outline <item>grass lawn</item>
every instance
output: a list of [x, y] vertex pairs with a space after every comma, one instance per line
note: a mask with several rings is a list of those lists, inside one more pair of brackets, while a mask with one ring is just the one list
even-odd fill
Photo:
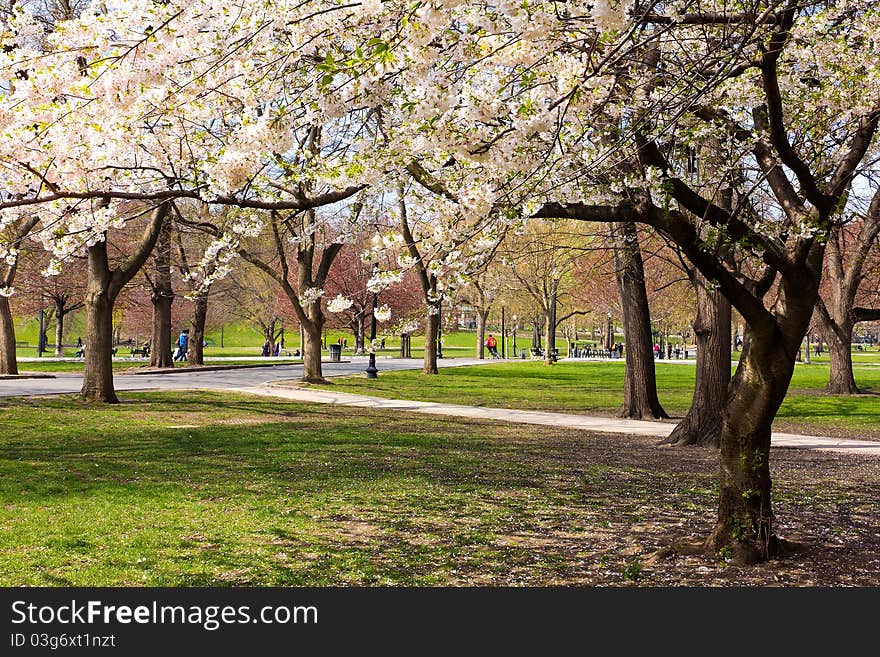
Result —
[[127, 393], [119, 406], [91, 405], [67, 397], [0, 400], [0, 585], [92, 586], [97, 585], [715, 585], [878, 585], [880, 460], [794, 450], [774, 450], [774, 491], [779, 532], [804, 544], [800, 553], [760, 567], [742, 569], [680, 549], [664, 559], [658, 549], [705, 537], [715, 515], [717, 456], [713, 450], [656, 448], [652, 439], [301, 404], [216, 393]]
[[[374, 381], [359, 377], [335, 378], [333, 382], [335, 390], [395, 398], [511, 408], [603, 415], [614, 415], [621, 402], [624, 372], [623, 362], [562, 362], [549, 367], [538, 361], [528, 361], [441, 369], [440, 375], [429, 377], [417, 371], [385, 372]], [[774, 429], [860, 438], [880, 439], [880, 396], [873, 394], [845, 397], [820, 394], [828, 379], [828, 365], [798, 365], [795, 371], [788, 397], [780, 409]], [[690, 365], [659, 362], [656, 367], [660, 400], [667, 413], [680, 417], [688, 410], [693, 391], [695, 368]], [[880, 394], [880, 368], [856, 366], [856, 381], [862, 388]]]

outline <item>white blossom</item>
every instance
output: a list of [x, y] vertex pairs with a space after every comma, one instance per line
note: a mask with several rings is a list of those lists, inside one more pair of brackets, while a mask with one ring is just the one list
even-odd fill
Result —
[[338, 313], [346, 311], [353, 305], [353, 301], [344, 297], [343, 295], [339, 294], [327, 304], [327, 310], [332, 313]]
[[387, 304], [384, 304], [375, 309], [373, 314], [377, 321], [382, 322], [388, 321], [391, 317], [391, 310]]

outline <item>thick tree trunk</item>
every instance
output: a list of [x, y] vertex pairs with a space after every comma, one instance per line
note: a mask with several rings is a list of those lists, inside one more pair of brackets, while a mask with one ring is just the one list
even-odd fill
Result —
[[188, 366], [200, 366], [204, 365], [204, 342], [205, 328], [208, 306], [208, 298], [206, 294], [201, 294], [193, 299], [193, 312], [191, 322], [190, 337], [188, 343], [187, 356]]
[[150, 362], [151, 367], [164, 368], [174, 368], [171, 346], [172, 338], [172, 330], [171, 325], [172, 321], [171, 310], [173, 298], [154, 291], [151, 296], [152, 306], [152, 334], [151, 339]]
[[151, 300], [153, 308], [152, 321], [152, 337], [150, 357], [150, 366], [160, 368], [170, 368], [174, 367], [171, 350], [172, 334], [172, 305], [174, 298], [171, 275], [172, 226], [170, 221], [164, 221], [155, 248], [155, 278], [152, 282]]
[[796, 351], [787, 347], [779, 331], [768, 334], [753, 334], [746, 347], [730, 387], [731, 393], [722, 415], [721, 458], [721, 475], [718, 522], [707, 544], [712, 552], [731, 557], [738, 563], [753, 563], [770, 557], [779, 552], [779, 542], [774, 534], [769, 463], [772, 422], [786, 394], [793, 371]]
[[17, 365], [16, 348], [16, 342], [14, 324], [8, 297], [0, 296], [0, 374], [5, 375], [16, 375], [19, 373]]
[[118, 403], [113, 383], [112, 359], [113, 355], [113, 306], [120, 291], [143, 266], [155, 244], [170, 207], [166, 202], [154, 209], [147, 227], [138, 244], [120, 268], [111, 271], [108, 259], [106, 239], [102, 239], [88, 248], [88, 280], [85, 297], [85, 305], [87, 313], [87, 332], [85, 346], [84, 378], [81, 393], [85, 400]]
[[[851, 307], [832, 307], [826, 309], [821, 307], [816, 314], [820, 327], [820, 335], [824, 337], [828, 344], [830, 363], [830, 373], [826, 391], [831, 394], [842, 395], [850, 395], [859, 393], [854, 377], [851, 347], [854, 322], [851, 319]], [[836, 299], [840, 306], [844, 306], [840, 299]]]
[[[119, 403], [113, 384], [112, 356], [113, 340], [113, 301], [110, 297], [107, 285], [102, 280], [93, 278], [91, 267], [88, 288], [85, 298], [87, 315], [87, 324], [85, 344], [84, 376], [81, 394], [88, 401], [97, 401], [109, 403]], [[89, 248], [90, 256], [95, 246]], [[109, 274], [104, 280], [109, 282]]]
[[614, 250], [616, 277], [624, 318], [625, 350], [626, 367], [623, 405], [618, 413], [619, 417], [659, 419], [668, 417], [658, 400], [649, 309], [645, 285], [644, 272], [635, 223], [611, 223], [611, 232]]
[[854, 376], [851, 346], [852, 342], [853, 325], [847, 321], [825, 332], [825, 334], [829, 349], [830, 367], [829, 381], [826, 390], [829, 394], [842, 395], [850, 395], [859, 393]]
[[489, 310], [477, 310], [476, 314], [477, 318], [477, 335], [476, 356], [480, 359], [485, 359], [485, 355], [486, 325], [489, 313]]
[[695, 271], [692, 278], [697, 300], [697, 314], [693, 327], [696, 338], [696, 379], [692, 403], [686, 415], [662, 444], [712, 446], [720, 446], [722, 423], [722, 412], [725, 404], [731, 376], [731, 305], [718, 291], [709, 288], [704, 277]]
[[438, 374], [437, 357], [437, 342], [440, 318], [435, 305], [430, 308], [436, 311], [432, 314], [429, 310], [426, 320], [425, 340], [423, 364], [423, 372], [426, 374]]
[[303, 346], [303, 373], [302, 380], [307, 383], [320, 384], [327, 383], [322, 373], [322, 343], [323, 317], [320, 306], [320, 301], [306, 309], [310, 320], [302, 325], [305, 342]]

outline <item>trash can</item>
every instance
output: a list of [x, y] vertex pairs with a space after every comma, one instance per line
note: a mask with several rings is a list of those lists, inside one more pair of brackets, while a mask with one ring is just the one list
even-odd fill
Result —
[[341, 357], [342, 345], [336, 343], [332, 343], [329, 345], [330, 355], [330, 362], [341, 362]]

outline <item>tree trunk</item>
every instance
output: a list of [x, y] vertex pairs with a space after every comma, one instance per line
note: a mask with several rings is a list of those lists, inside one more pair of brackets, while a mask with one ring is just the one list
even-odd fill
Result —
[[171, 312], [173, 298], [162, 293], [154, 291], [151, 297], [153, 310], [152, 317], [152, 329], [150, 359], [150, 366], [160, 368], [174, 368], [171, 346], [172, 341]]
[[850, 395], [859, 393], [854, 377], [851, 346], [853, 330], [853, 324], [849, 321], [823, 326], [825, 336], [829, 347], [830, 369], [830, 375], [826, 390], [829, 394], [842, 395]]
[[477, 310], [476, 314], [477, 318], [477, 337], [476, 354], [479, 359], [485, 359], [485, 343], [486, 325], [489, 313], [489, 310]]
[[66, 313], [64, 306], [56, 301], [55, 306], [56, 325], [55, 348], [55, 357], [63, 357], [63, 340], [64, 320]]
[[[423, 365], [423, 373], [437, 375], [438, 374], [437, 357], [437, 344], [438, 332], [440, 324], [440, 316], [436, 306], [430, 306], [426, 321], [425, 339]], [[431, 310], [435, 311], [432, 314]]]
[[106, 258], [106, 243], [102, 241], [89, 248], [89, 277], [85, 301], [87, 316], [87, 323], [84, 360], [84, 376], [81, 394], [88, 401], [97, 401], [109, 403], [119, 403], [113, 384], [112, 356], [113, 340], [113, 300], [109, 293], [110, 273]]
[[305, 341], [303, 348], [303, 373], [302, 380], [307, 383], [320, 384], [327, 383], [322, 371], [322, 343], [323, 315], [321, 314], [320, 301], [312, 304], [306, 309], [309, 315], [309, 321], [302, 324]]
[[151, 299], [153, 308], [152, 323], [152, 338], [150, 356], [150, 366], [160, 368], [170, 368], [174, 367], [171, 350], [172, 334], [172, 305], [174, 298], [171, 275], [172, 223], [164, 220], [155, 247], [155, 278], [152, 282]]
[[0, 296], [0, 375], [16, 375], [19, 373], [17, 365], [16, 346], [14, 323], [8, 297]]
[[87, 332], [85, 346], [84, 378], [81, 393], [85, 400], [118, 403], [113, 383], [112, 359], [113, 355], [113, 306], [120, 291], [142, 267], [155, 245], [170, 207], [167, 202], [154, 209], [148, 225], [136, 246], [120, 268], [111, 271], [108, 259], [106, 237], [88, 248], [88, 280], [85, 297], [85, 305], [87, 312]]
[[532, 330], [532, 348], [539, 349], [541, 348], [541, 316], [536, 316], [533, 323]]
[[731, 305], [719, 291], [709, 288], [705, 279], [700, 273], [694, 271], [692, 279], [697, 299], [697, 315], [693, 327], [696, 338], [696, 378], [692, 403], [686, 415], [670, 435], [660, 444], [710, 446], [717, 447], [721, 444], [722, 412], [725, 404], [731, 376]]
[[193, 299], [193, 311], [191, 323], [190, 337], [188, 343], [187, 356], [188, 366], [200, 366], [204, 365], [204, 342], [205, 328], [208, 306], [208, 299], [207, 294], [200, 294]]
[[626, 367], [623, 404], [618, 414], [619, 417], [659, 419], [668, 417], [658, 400], [649, 309], [645, 285], [644, 272], [635, 223], [611, 223], [611, 232], [614, 250], [616, 277], [624, 318], [625, 350]]
[[794, 367], [795, 351], [786, 348], [780, 331], [767, 334], [753, 334], [746, 346], [739, 366], [731, 384], [728, 402], [722, 414], [721, 457], [721, 474], [718, 521], [707, 543], [711, 552], [724, 554], [725, 547], [730, 550], [729, 556], [739, 563], [754, 563], [778, 553], [779, 543], [773, 531], [773, 516], [771, 504], [771, 480], [769, 466], [772, 422], [786, 394]]

